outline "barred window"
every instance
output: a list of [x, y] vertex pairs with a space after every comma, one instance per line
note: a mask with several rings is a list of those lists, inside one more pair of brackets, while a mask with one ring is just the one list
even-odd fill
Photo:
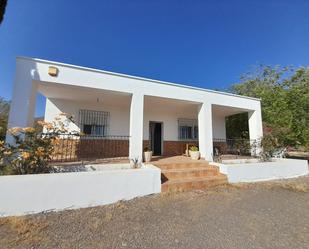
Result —
[[84, 110], [80, 110], [79, 113], [79, 118], [80, 128], [82, 132], [86, 135], [93, 136], [104, 136], [108, 135], [109, 125], [109, 116], [110, 116], [109, 112], [102, 111]]
[[194, 140], [198, 139], [198, 121], [194, 119], [178, 119], [178, 136], [179, 140]]

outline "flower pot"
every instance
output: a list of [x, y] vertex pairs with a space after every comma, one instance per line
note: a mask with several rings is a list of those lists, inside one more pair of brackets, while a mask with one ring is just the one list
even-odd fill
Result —
[[190, 151], [190, 153], [191, 159], [195, 160], [199, 160], [200, 158], [200, 152], [198, 151]]
[[152, 157], [152, 151], [147, 151], [145, 152], [144, 153], [144, 160], [146, 163], [151, 161]]

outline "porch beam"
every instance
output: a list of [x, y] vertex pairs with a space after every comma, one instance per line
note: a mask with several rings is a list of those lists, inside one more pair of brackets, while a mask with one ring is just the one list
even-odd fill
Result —
[[204, 103], [200, 105], [198, 115], [198, 125], [199, 129], [198, 133], [199, 141], [199, 148], [201, 155], [201, 157], [208, 161], [213, 161], [213, 139], [212, 118], [212, 105], [209, 103]]
[[140, 161], [142, 161], [143, 146], [143, 126], [144, 104], [144, 95], [140, 93], [134, 93], [132, 96], [130, 110], [130, 129], [129, 150], [129, 158], [132, 159], [136, 159], [136, 158]]

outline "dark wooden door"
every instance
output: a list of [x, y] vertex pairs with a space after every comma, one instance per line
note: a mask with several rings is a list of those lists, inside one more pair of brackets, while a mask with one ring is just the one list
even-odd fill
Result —
[[151, 150], [153, 151], [153, 155], [162, 155], [162, 123], [158, 122], [153, 122], [151, 121], [149, 125], [150, 136], [150, 140]]

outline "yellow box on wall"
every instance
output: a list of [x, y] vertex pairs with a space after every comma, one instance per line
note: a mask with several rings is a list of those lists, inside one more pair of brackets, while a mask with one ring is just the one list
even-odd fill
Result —
[[56, 77], [58, 74], [58, 68], [51, 66], [50, 66], [48, 70], [48, 74], [51, 76]]

